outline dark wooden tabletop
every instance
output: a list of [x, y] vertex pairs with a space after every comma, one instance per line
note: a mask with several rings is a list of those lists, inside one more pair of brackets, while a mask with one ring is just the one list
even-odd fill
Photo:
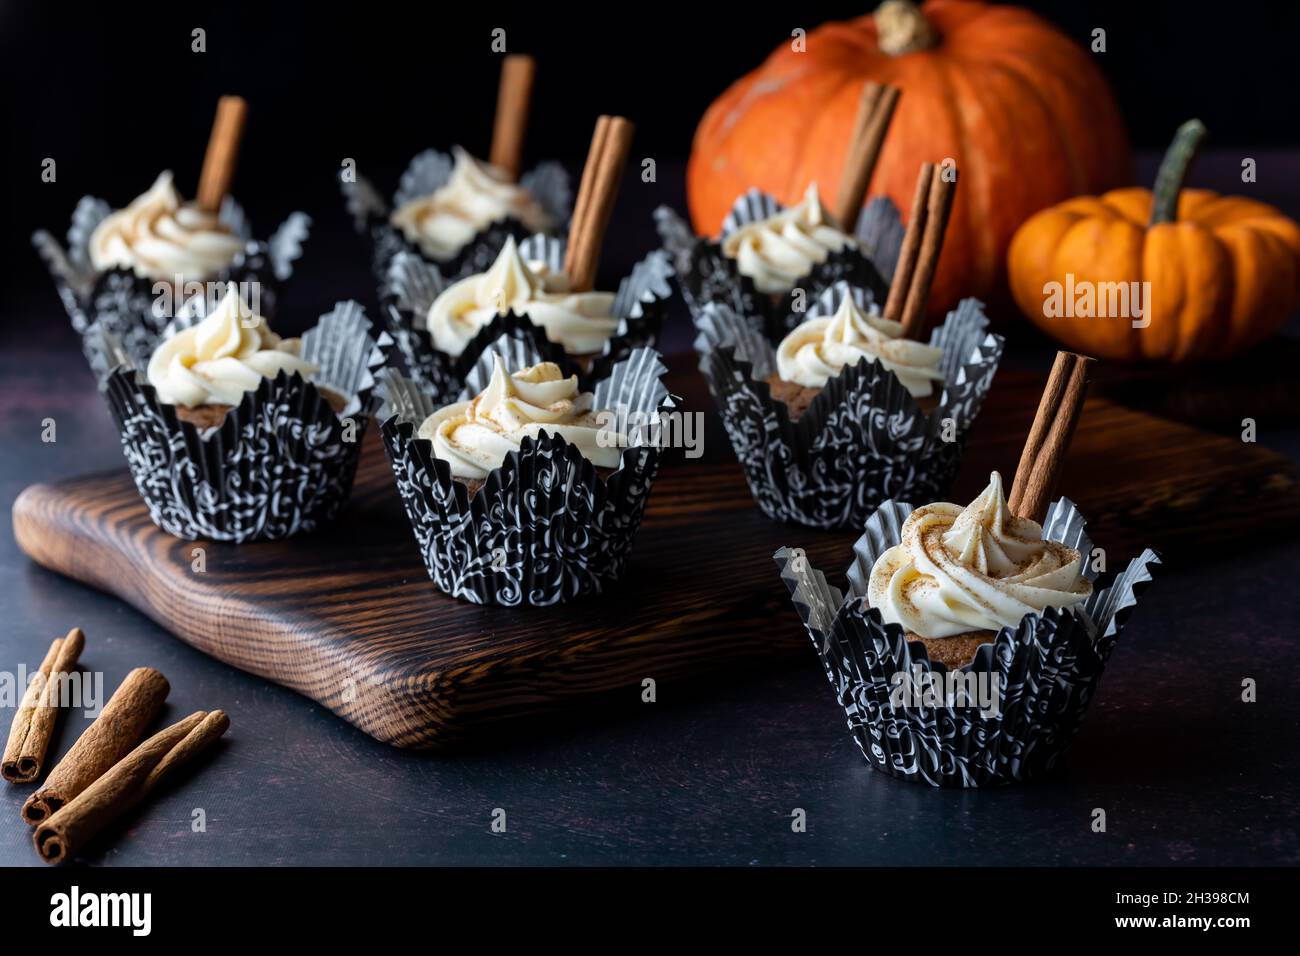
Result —
[[[33, 566], [14, 545], [9, 505], [29, 483], [119, 466], [118, 439], [52, 290], [33, 285], [31, 294], [6, 306], [0, 341], [0, 672], [37, 664], [50, 640], [78, 624], [88, 635], [82, 663], [110, 689], [135, 665], [158, 667], [173, 685], [163, 721], [196, 709], [223, 708], [233, 719], [228, 739], [211, 760], [89, 847], [82, 860], [92, 865], [377, 864], [944, 864], [991, 865], [1294, 864], [1300, 861], [1297, 751], [1300, 717], [1290, 697], [1300, 675], [1295, 589], [1300, 540], [1276, 534], [1165, 572], [1147, 594], [1111, 663], [1064, 772], [1039, 784], [996, 791], [938, 791], [899, 782], [871, 771], [855, 747], [813, 654], [782, 668], [658, 686], [658, 702], [580, 712], [472, 752], [435, 756], [397, 750], [373, 740], [301, 696], [208, 659], [117, 601]], [[323, 210], [317, 246], [308, 250], [306, 311], [349, 295], [373, 302], [361, 249], [339, 215]], [[3, 787], [0, 865], [39, 865], [17, 811], [29, 788]], [[1051, 351], [1022, 325], [1016, 327], [1008, 362], [1040, 368]], [[1300, 461], [1300, 425], [1280, 419], [1262, 430], [1258, 440]], [[77, 712], [61, 722], [55, 747], [65, 751], [88, 721]], [[636, 209], [637, 232], [627, 244], [649, 244], [648, 210]], [[669, 346], [684, 349], [689, 337], [680, 315]], [[1240, 700], [1246, 677], [1258, 683], [1258, 703]], [[806, 833], [790, 827], [795, 809], [807, 812]], [[41, 441], [46, 418], [56, 421], [57, 441]], [[1093, 832], [1095, 808], [1106, 811], [1106, 832]], [[505, 812], [506, 833], [491, 828], [497, 810]], [[197, 808], [204, 810], [206, 831], [192, 831]]]

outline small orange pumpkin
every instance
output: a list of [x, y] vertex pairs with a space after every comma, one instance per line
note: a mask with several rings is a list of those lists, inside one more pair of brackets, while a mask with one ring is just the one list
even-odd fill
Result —
[[[1206, 130], [1196, 119], [1181, 126], [1161, 166], [1154, 189], [1127, 188], [1067, 201], [1028, 218], [1014, 236], [1007, 257], [1012, 292], [1019, 307], [1039, 328], [1071, 348], [1109, 360], [1179, 362], [1228, 357], [1262, 341], [1284, 323], [1300, 301], [1300, 227], [1272, 206], [1250, 199], [1182, 188], [1187, 169]], [[1113, 308], [1128, 301], [1128, 310]]]

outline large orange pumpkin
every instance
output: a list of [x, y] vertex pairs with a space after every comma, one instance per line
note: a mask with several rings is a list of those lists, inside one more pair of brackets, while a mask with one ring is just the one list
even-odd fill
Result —
[[689, 208], [696, 232], [715, 236], [736, 197], [755, 186], [787, 204], [797, 201], [814, 179], [828, 198], [838, 184], [863, 85], [870, 78], [903, 90], [868, 195], [889, 195], [902, 211], [909, 208], [920, 163], [951, 158], [957, 162], [959, 187], [930, 303], [932, 313], [951, 307], [963, 295], [990, 297], [1005, 290], [1004, 255], [1014, 230], [1032, 213], [1081, 192], [1096, 192], [1127, 181], [1130, 173], [1127, 140], [1120, 115], [1103, 78], [1088, 54], [1038, 16], [1018, 8], [952, 0], [931, 0], [919, 8], [903, 0], [889, 0], [875, 14], [824, 25], [806, 35], [806, 53], [792, 40], [783, 44], [760, 67], [735, 83], [709, 108], [697, 129], [687, 172]]
[[1159, 171], [1154, 191], [1127, 187], [1096, 197], [1079, 197], [1039, 213], [1022, 225], [1009, 248], [1008, 265], [1012, 292], [1021, 310], [1043, 330], [1074, 349], [1112, 360], [1178, 362], [1227, 357], [1261, 341], [1284, 323], [1300, 302], [1300, 226], [1272, 207], [1258, 201], [1181, 188], [1188, 167], [1205, 129], [1195, 119], [1181, 127]]

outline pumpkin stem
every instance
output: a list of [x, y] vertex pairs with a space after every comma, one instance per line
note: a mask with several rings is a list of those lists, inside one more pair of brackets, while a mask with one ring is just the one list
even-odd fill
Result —
[[1151, 216], [1149, 225], [1174, 222], [1177, 217], [1178, 200], [1189, 168], [1208, 130], [1199, 119], [1191, 119], [1180, 126], [1160, 165], [1153, 190], [1153, 200]]
[[938, 35], [917, 5], [909, 0], [887, 0], [875, 11], [874, 18], [878, 33], [878, 41], [881, 51], [891, 56], [898, 56], [931, 48], [938, 42]]

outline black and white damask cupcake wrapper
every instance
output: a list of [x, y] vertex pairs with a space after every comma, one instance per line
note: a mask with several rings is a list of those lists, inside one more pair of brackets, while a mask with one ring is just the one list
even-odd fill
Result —
[[[443, 404], [391, 369], [384, 374], [385, 413], [391, 413], [381, 428], [400, 494], [431, 579], [445, 593], [468, 602], [509, 606], [548, 606], [603, 592], [623, 574], [663, 452], [649, 426], [632, 428], [619, 468], [606, 478], [575, 447], [545, 431], [537, 439], [525, 438], [519, 451], [510, 453], [501, 467], [490, 472], [483, 486], [471, 497], [465, 484], [453, 479], [448, 463], [435, 457], [431, 442], [415, 436], [421, 422]], [[675, 405], [661, 379], [666, 370], [657, 351], [643, 347], [613, 366], [606, 377], [594, 385], [595, 408], [605, 410], [627, 409], [630, 421], [655, 421]], [[507, 336], [501, 342], [503, 360], [510, 369], [534, 364], [542, 358], [529, 350], [527, 341]], [[486, 384], [490, 370], [485, 363], [476, 369], [463, 397]]]
[[[68, 233], [66, 250], [47, 230], [38, 230], [32, 237], [33, 244], [44, 261], [75, 330], [83, 335], [96, 321], [132, 354], [139, 354], [147, 341], [156, 341], [190, 296], [204, 294], [205, 283], [189, 283], [177, 293], [170, 284], [138, 276], [128, 269], [116, 268], [101, 272], [93, 267], [89, 251], [90, 238], [96, 227], [114, 210], [107, 202], [87, 195], [77, 204]], [[224, 285], [233, 282], [257, 291], [257, 314], [274, 319], [285, 284], [290, 280], [310, 231], [311, 219], [304, 212], [291, 213], [266, 241], [255, 239], [244, 212], [233, 198], [225, 197], [218, 219], [245, 243], [242, 249], [213, 282]]]
[[[365, 177], [347, 169], [340, 174], [340, 185], [348, 211], [358, 232], [370, 240], [373, 252], [372, 264], [375, 276], [382, 282], [388, 274], [390, 261], [401, 252], [424, 258], [418, 245], [409, 241], [389, 220], [393, 211], [409, 201], [433, 194], [450, 179], [456, 160], [448, 153], [430, 149], [415, 156], [403, 174], [391, 206]], [[510, 217], [493, 223], [478, 233], [451, 260], [434, 264], [449, 281], [484, 271], [490, 267], [509, 237], [521, 241], [530, 235], [530, 230], [515, 218]], [[520, 175], [519, 185], [535, 199], [558, 229], [565, 228], [572, 211], [573, 192], [568, 174], [558, 162], [547, 161]]]
[[[449, 402], [464, 388], [465, 374], [480, 359], [485, 348], [505, 333], [534, 340], [540, 360], [556, 362], [568, 374], [578, 374], [584, 388], [608, 375], [613, 366], [639, 348], [652, 348], [657, 342], [671, 295], [672, 266], [666, 254], [656, 249], [635, 265], [631, 273], [620, 282], [612, 311], [620, 323], [599, 354], [582, 366], [566, 355], [561, 346], [548, 340], [543, 329], [526, 318], [512, 313], [499, 316], [478, 332], [458, 357], [436, 349], [427, 327], [427, 313], [437, 297], [449, 284], [437, 267], [410, 253], [400, 252], [393, 257], [380, 290], [381, 306], [389, 332], [402, 355], [410, 376], [442, 404]], [[544, 262], [551, 272], [563, 271], [566, 240], [535, 233], [520, 243], [520, 256], [529, 262]]]
[[[926, 414], [893, 372], [871, 359], [846, 368], [828, 382], [798, 420], [791, 420], [786, 403], [772, 397], [768, 377], [776, 372], [776, 353], [768, 338], [726, 307], [712, 302], [702, 309], [696, 346], [705, 376], [757, 505], [771, 518], [818, 528], [856, 529], [887, 499], [941, 500], [955, 478], [968, 435], [992, 383], [1004, 346], [1003, 337], [988, 332], [988, 321], [978, 300], [966, 299], [931, 333], [930, 344], [941, 349], [944, 384], [938, 407]], [[838, 283], [825, 291], [805, 315], [809, 319], [832, 314], [844, 295], [852, 295], [864, 309], [870, 305], [870, 293]]]
[[[366, 428], [377, 403], [376, 375], [385, 362], [386, 335], [375, 338], [361, 305], [343, 301], [302, 337], [301, 357], [319, 368], [309, 381], [282, 371], [273, 379], [266, 378], [227, 413], [221, 424], [205, 431], [177, 418], [175, 406], [162, 402], [111, 331], [95, 322], [84, 337], [87, 351], [118, 427], [127, 464], [154, 523], [174, 537], [239, 543], [283, 538], [317, 529], [334, 518], [349, 496]], [[347, 405], [337, 414], [320, 388], [346, 398]], [[183, 318], [167, 330], [172, 335], [187, 322]]]
[[705, 305], [716, 303], [745, 318], [772, 343], [777, 343], [804, 318], [802, 304], [841, 280], [870, 292], [876, 301], [885, 303], [905, 230], [896, 207], [887, 197], [874, 198], [860, 215], [855, 234], [858, 247], [830, 254], [790, 291], [779, 297], [757, 291], [751, 278], [740, 273], [736, 261], [721, 252], [725, 239], [742, 226], [770, 218], [783, 210], [781, 204], [771, 196], [753, 189], [738, 199], [723, 224], [720, 236], [715, 240], [695, 236], [688, 224], [669, 207], [660, 206], [654, 214], [664, 250], [670, 255], [680, 291], [697, 326]]
[[[1003, 628], [990, 643], [979, 647], [972, 662], [955, 670], [970, 693], [949, 693], [947, 666], [929, 660], [923, 643], [907, 641], [901, 625], [882, 623], [878, 610], [868, 608], [865, 596], [870, 569], [881, 553], [899, 542], [903, 524], [913, 507], [889, 500], [870, 519], [855, 546], [846, 595], [827, 583], [824, 573], [811, 568], [803, 551], [783, 547], [774, 557], [846, 718], [853, 738], [872, 767], [901, 779], [938, 787], [985, 787], [1038, 778], [1060, 765], [1097, 689], [1103, 670], [1160, 558], [1147, 548], [1105, 587], [1097, 587], [1080, 609], [1051, 609], [1024, 617], [1016, 628]], [[1069, 499], [1060, 499], [1050, 511], [1042, 536], [1080, 550], [1088, 578], [1097, 577], [1088, 567], [1092, 546], [1083, 530], [1084, 521]], [[934, 689], [934, 697], [908, 690]]]

